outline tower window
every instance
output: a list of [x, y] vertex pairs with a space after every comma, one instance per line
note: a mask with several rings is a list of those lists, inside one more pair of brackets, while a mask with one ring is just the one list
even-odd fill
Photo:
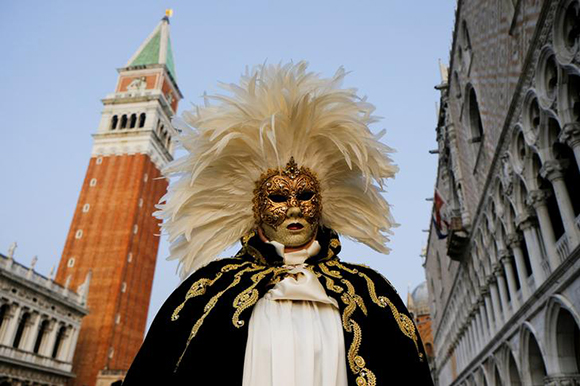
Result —
[[84, 204], [82, 210], [83, 213], [87, 213], [88, 212], [90, 208], [90, 204], [86, 203], [88, 204]]
[[146, 115], [145, 113], [141, 113], [139, 119], [139, 128], [140, 128], [144, 127], [146, 119]]
[[96, 164], [98, 165], [102, 164], [103, 159], [101, 158], [103, 157], [98, 157], [96, 160]]
[[137, 118], [136, 114], [132, 114], [130, 117], [130, 128], [135, 128], [137, 120]]
[[112, 117], [111, 126], [111, 130], [115, 130], [117, 128], [118, 122], [118, 117], [119, 116], [115, 115]]
[[139, 201], [138, 206], [141, 207], [143, 206], [143, 198], [140, 198]]
[[131, 252], [128, 254], [127, 260], [129, 263], [133, 261], [132, 260], [133, 256]]
[[92, 187], [96, 186], [97, 182], [97, 180], [98, 179], [95, 178], [91, 179], [89, 185]]
[[75, 262], [75, 258], [74, 257], [70, 257], [67, 263], [67, 265], [70, 269], [71, 268], [73, 267]]
[[76, 239], [81, 239], [83, 235], [83, 231], [84, 230], [80, 229], [76, 231], [75, 236]]
[[144, 182], [147, 182], [148, 180], [148, 175], [146, 172], [144, 175], [143, 181], [144, 179]]
[[127, 126], [128, 120], [127, 115], [123, 115], [121, 119], [121, 129], [123, 129], [127, 128]]
[[121, 317], [119, 313], [116, 315], [115, 322], [115, 324], [119, 324], [121, 319]]
[[126, 282], [123, 282], [121, 288], [121, 292], [124, 292], [122, 293], [126, 292], [127, 285]]
[[138, 230], [138, 226], [136, 223], [133, 228], [133, 233], [136, 234], [137, 234]]

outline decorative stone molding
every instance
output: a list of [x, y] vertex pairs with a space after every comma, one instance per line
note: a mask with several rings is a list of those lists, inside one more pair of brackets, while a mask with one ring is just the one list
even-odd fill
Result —
[[528, 193], [528, 197], [526, 199], [526, 204], [531, 206], [536, 209], [541, 206], [542, 206], [546, 204], [546, 200], [551, 196], [551, 192], [549, 190], [545, 190], [535, 189], [537, 190], [532, 190]]
[[559, 137], [559, 141], [568, 144], [571, 148], [575, 148], [580, 145], [580, 122], [569, 123], [565, 124], [560, 133]]
[[544, 378], [544, 386], [580, 386], [580, 375], [576, 374], [571, 375], [549, 376]]
[[569, 160], [549, 160], [544, 162], [540, 170], [541, 177], [548, 179], [550, 182], [554, 182], [556, 180], [564, 178], [564, 173], [569, 164]]

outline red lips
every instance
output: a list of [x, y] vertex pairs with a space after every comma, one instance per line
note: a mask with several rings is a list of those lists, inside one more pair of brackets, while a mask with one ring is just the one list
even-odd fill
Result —
[[292, 223], [287, 226], [287, 229], [292, 230], [299, 230], [303, 228], [304, 226], [302, 224], [298, 223]]

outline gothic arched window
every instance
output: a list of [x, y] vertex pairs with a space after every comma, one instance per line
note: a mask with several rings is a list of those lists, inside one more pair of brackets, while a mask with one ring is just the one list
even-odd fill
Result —
[[139, 119], [139, 128], [140, 128], [144, 127], [146, 119], [146, 115], [145, 113], [141, 113]]

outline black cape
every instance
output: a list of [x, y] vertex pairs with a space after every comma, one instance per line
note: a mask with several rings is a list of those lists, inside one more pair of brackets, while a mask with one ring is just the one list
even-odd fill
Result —
[[[272, 245], [263, 242], [253, 233], [242, 239], [242, 248], [236, 256], [214, 261], [190, 275], [168, 298], [156, 316], [140, 349], [124, 380], [123, 386], [149, 385], [241, 385], [249, 321], [253, 306], [268, 290], [285, 277], [287, 269]], [[365, 385], [433, 385], [422, 342], [408, 311], [392, 285], [380, 274], [366, 266], [342, 262], [338, 257], [340, 243], [335, 232], [326, 228], [320, 228], [317, 238], [321, 246], [320, 253], [307, 259], [308, 268], [317, 275], [328, 295], [337, 300], [342, 318], [346, 355], [348, 386]]]

